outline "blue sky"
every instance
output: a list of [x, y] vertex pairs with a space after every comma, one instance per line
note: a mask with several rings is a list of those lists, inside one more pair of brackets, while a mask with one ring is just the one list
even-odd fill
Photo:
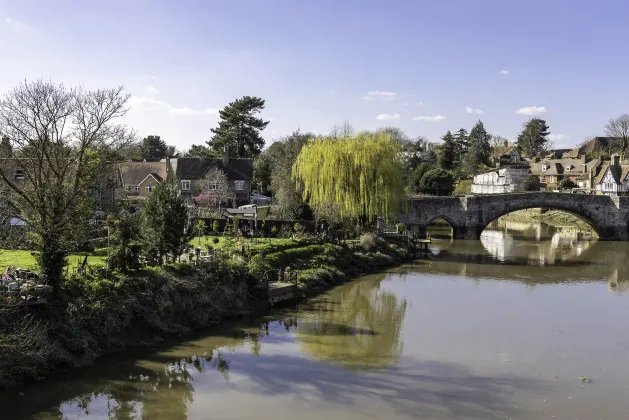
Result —
[[266, 99], [265, 117], [272, 120], [264, 134], [267, 143], [296, 129], [325, 133], [336, 123], [348, 120], [358, 129], [372, 129], [389, 125], [399, 126], [409, 135], [438, 140], [448, 129], [471, 128], [480, 117], [490, 132], [515, 140], [522, 124], [534, 114], [547, 120], [557, 146], [571, 146], [591, 135], [603, 135], [606, 120], [629, 111], [629, 57], [627, 53], [629, 2], [618, 0], [442, 0], [438, 1], [306, 0], [153, 1], [135, 0], [101, 2], [73, 0], [0, 0], [0, 93], [23, 81], [41, 78], [90, 88], [123, 85], [133, 97], [125, 122], [137, 129], [140, 135], [157, 134], [181, 149], [207, 141], [218, 120], [215, 110], [246, 94]]

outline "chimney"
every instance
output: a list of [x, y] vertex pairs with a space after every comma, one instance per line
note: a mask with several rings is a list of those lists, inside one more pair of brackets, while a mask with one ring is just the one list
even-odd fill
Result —
[[611, 157], [611, 165], [614, 166], [619, 166], [620, 164], [620, 156], [617, 154], [613, 154]]
[[505, 140], [504, 143], [504, 147], [508, 147], [509, 145], [509, 144], [508, 140]]
[[230, 159], [229, 156], [228, 152], [226, 147], [224, 147], [224, 149], [222, 153], [222, 159], [223, 163], [225, 166], [228, 165]]
[[166, 174], [168, 174], [169, 173], [170, 159], [168, 156], [165, 158], [166, 168]]

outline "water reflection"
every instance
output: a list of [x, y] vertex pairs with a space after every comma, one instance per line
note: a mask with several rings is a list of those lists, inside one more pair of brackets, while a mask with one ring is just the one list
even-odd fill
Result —
[[393, 293], [380, 288], [384, 275], [370, 277], [347, 288], [342, 289], [341, 293], [335, 295], [335, 299], [324, 298], [314, 301], [312, 310], [306, 313], [297, 328], [297, 340], [305, 353], [319, 360], [339, 363], [347, 367], [359, 369], [382, 367], [394, 365], [399, 359], [403, 350], [400, 335], [406, 310], [406, 299], [401, 300]]

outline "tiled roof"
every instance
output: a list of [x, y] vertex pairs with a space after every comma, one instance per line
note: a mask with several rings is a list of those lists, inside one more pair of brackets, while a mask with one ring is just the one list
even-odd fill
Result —
[[188, 158], [176, 158], [171, 160], [177, 179], [182, 180], [198, 180], [202, 178], [213, 165], [225, 172], [228, 180], [253, 180], [253, 160], [246, 158], [232, 158], [226, 165], [222, 159], [212, 159], [193, 157]]
[[[567, 159], [548, 160], [544, 160], [531, 164], [531, 172], [535, 175], [577, 175], [587, 173], [589, 170], [588, 165], [591, 163], [596, 163], [601, 161], [592, 161], [588, 163], [584, 163], [581, 159]], [[548, 169], [542, 171], [542, 165], [546, 165]]]
[[122, 185], [129, 185], [133, 186], [140, 185], [141, 182], [145, 180], [147, 176], [152, 175], [160, 182], [167, 178], [167, 167], [166, 162], [127, 162], [119, 164], [119, 168]]

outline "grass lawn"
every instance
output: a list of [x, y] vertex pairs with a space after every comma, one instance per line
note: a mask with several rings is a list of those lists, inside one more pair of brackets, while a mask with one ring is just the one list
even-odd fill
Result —
[[[276, 246], [279, 247], [289, 247], [293, 244], [295, 247], [300, 246], [300, 241], [295, 241], [289, 238], [258, 238], [254, 240], [242, 238], [235, 238], [236, 241], [241, 240], [246, 244], [250, 245], [251, 250], [261, 251], [267, 248]], [[201, 245], [202, 250], [205, 251], [207, 243], [214, 248], [220, 248], [225, 245], [226, 237], [220, 236], [202, 236], [199, 243], [199, 238], [197, 237], [190, 241], [189, 244], [194, 247]], [[218, 237], [219, 242], [215, 244], [213, 240]]]
[[[31, 255], [31, 251], [17, 250], [0, 250], [0, 267], [3, 273], [5, 268], [10, 265], [13, 269], [18, 268], [24, 268], [37, 271], [36, 256]], [[106, 264], [106, 249], [98, 249], [88, 257], [88, 262], [91, 266], [104, 265]], [[75, 268], [78, 264], [79, 260], [82, 261], [86, 253], [81, 254], [73, 254], [68, 257], [68, 266], [71, 268]]]

